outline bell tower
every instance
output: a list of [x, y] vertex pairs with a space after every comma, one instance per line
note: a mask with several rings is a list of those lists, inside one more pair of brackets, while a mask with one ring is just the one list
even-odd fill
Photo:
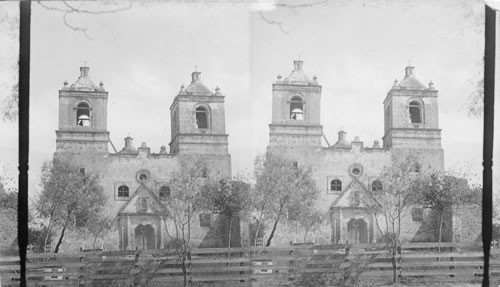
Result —
[[321, 86], [318, 84], [316, 76], [311, 79], [303, 72], [303, 61], [299, 60], [294, 60], [294, 69], [290, 75], [283, 79], [279, 74], [277, 80], [273, 85], [272, 122], [269, 126], [270, 128], [270, 137], [269, 148], [277, 147], [300, 148], [321, 148], [322, 127], [320, 123], [320, 110]]
[[384, 133], [383, 142], [385, 148], [421, 149], [426, 150], [425, 154], [432, 166], [439, 168], [444, 168], [444, 153], [441, 146], [441, 129], [439, 128], [438, 109], [438, 93], [431, 80], [427, 86], [423, 85], [415, 76], [414, 67], [409, 65], [405, 69], [405, 77], [399, 82], [395, 80], [393, 86], [389, 91], [384, 101]]
[[201, 80], [201, 72], [195, 71], [191, 75], [191, 83], [186, 87], [182, 85], [170, 108], [171, 114], [171, 132], [170, 153], [199, 154], [223, 154], [228, 155], [228, 136], [225, 129], [225, 118], [224, 97], [217, 86], [214, 93], [203, 84]]
[[56, 134], [56, 154], [66, 153], [77, 154], [83, 153], [104, 154], [108, 153], [107, 147], [109, 139], [109, 133], [107, 130], [107, 108], [108, 92], [104, 91], [103, 82], [96, 86], [89, 76], [89, 67], [80, 67], [80, 75], [76, 82], [69, 86], [67, 82], [64, 82], [64, 86], [59, 92], [59, 125]]

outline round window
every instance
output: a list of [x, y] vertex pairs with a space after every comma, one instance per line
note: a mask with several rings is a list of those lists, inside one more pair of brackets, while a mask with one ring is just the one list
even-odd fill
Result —
[[353, 176], [357, 177], [361, 176], [363, 172], [363, 168], [361, 164], [355, 163], [356, 164], [352, 164], [349, 168], [349, 173]]
[[150, 176], [150, 174], [148, 170], [141, 170], [137, 172], [136, 177], [139, 182], [145, 182], [149, 180]]

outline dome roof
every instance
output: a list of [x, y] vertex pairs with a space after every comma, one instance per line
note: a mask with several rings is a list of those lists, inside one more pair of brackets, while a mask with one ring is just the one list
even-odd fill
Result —
[[69, 88], [65, 85], [66, 86], [62, 89], [76, 91], [98, 91], [100, 92], [105, 91], [101, 82], [100, 85], [96, 85], [91, 79], [88, 74], [89, 74], [89, 67], [80, 67], [80, 71], [81, 73], [79, 77], [76, 82], [73, 83]]
[[406, 88], [404, 89], [419, 90], [425, 90], [426, 86], [419, 81], [415, 76], [413, 72], [414, 68], [413, 66], [407, 66], [405, 69], [405, 75], [404, 79], [399, 82], [399, 87]]
[[196, 71], [192, 73], [192, 80], [190, 85], [184, 89], [182, 91], [189, 95], [209, 96], [213, 95], [212, 91], [205, 86], [201, 81], [200, 76], [201, 72]]
[[294, 63], [294, 69], [290, 75], [283, 80], [278, 80], [277, 83], [287, 84], [298, 85], [318, 85], [318, 84], [315, 77], [312, 79], [308, 77], [302, 69], [303, 61], [299, 60], [295, 60]]

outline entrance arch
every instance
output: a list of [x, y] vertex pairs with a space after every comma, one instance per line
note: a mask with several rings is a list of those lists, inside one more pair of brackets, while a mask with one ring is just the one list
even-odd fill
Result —
[[156, 248], [155, 239], [155, 231], [153, 227], [149, 224], [143, 225], [144, 224], [139, 224], [135, 229], [135, 235], [136, 249], [141, 250], [154, 249]]
[[348, 222], [347, 226], [349, 239], [349, 243], [357, 244], [362, 243], [368, 243], [368, 235], [367, 224], [365, 220], [360, 218], [360, 219], [351, 218]]

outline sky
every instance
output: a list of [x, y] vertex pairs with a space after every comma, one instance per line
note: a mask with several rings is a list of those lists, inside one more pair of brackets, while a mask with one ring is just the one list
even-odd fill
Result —
[[[338, 130], [345, 130], [349, 141], [358, 135], [367, 147], [383, 136], [383, 101], [394, 80], [403, 78], [405, 66], [411, 63], [419, 80], [426, 85], [431, 79], [439, 93], [439, 118], [446, 169], [465, 167], [473, 173], [480, 173], [482, 158], [482, 119], [468, 116], [467, 106], [478, 81], [482, 78], [484, 41], [483, 18], [484, 10], [482, 2], [469, 0], [431, 1], [386, 0], [382, 1], [341, 0], [326, 2], [310, 0], [294, 3], [314, 5], [297, 8], [275, 6], [272, 1], [240, 2], [148, 2], [136, 4], [130, 9], [116, 13], [96, 15], [70, 14], [66, 18], [69, 25], [87, 29], [88, 37], [64, 24], [63, 13], [32, 4], [30, 146], [30, 186], [37, 192], [41, 165], [52, 158], [55, 148], [55, 133], [58, 123], [58, 91], [66, 80], [71, 84], [78, 79], [80, 65], [90, 66], [90, 76], [97, 84], [101, 80], [108, 93], [108, 128], [112, 142], [120, 150], [127, 135], [133, 136], [135, 147], [144, 142], [156, 153], [170, 142], [170, 106], [181, 86], [190, 84], [190, 74], [197, 68], [205, 85], [212, 90], [219, 86], [225, 98], [226, 124], [234, 174], [253, 174], [254, 157], [265, 152], [271, 119], [272, 84], [278, 75], [288, 76], [293, 68], [293, 61], [299, 58], [304, 61], [304, 70], [310, 76], [316, 75], [322, 88], [321, 119], [324, 133], [331, 145], [336, 142]], [[17, 35], [0, 31], [0, 104], [8, 91], [8, 87], [16, 73]], [[0, 163], [15, 171], [17, 164], [17, 123], [1, 122]], [[0, 3], [0, 15], [16, 15], [17, 3]], [[91, 2], [82, 7], [103, 11], [115, 6]], [[44, 2], [51, 7], [64, 7], [56, 2]], [[498, 179], [500, 170], [494, 167]]]

